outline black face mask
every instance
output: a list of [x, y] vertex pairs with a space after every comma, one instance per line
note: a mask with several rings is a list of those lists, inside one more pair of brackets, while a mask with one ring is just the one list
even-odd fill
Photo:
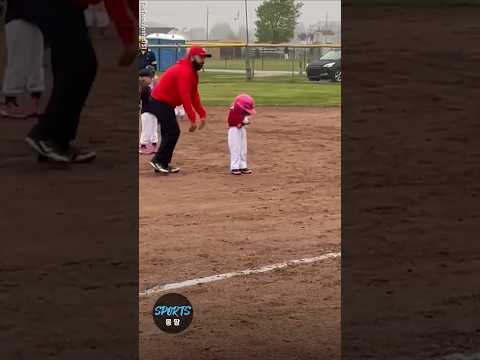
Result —
[[192, 60], [192, 65], [195, 70], [198, 71], [202, 69], [204, 64], [198, 63], [193, 59]]

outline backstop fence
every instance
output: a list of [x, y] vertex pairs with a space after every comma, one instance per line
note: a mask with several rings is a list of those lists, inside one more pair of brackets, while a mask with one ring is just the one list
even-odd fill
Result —
[[[209, 71], [214, 71], [228, 73], [245, 73], [246, 79], [253, 79], [256, 75], [266, 76], [273, 75], [289, 75], [293, 77], [305, 75], [305, 69], [308, 63], [318, 59], [331, 50], [342, 48], [340, 44], [259, 44], [233, 43], [207, 43], [195, 42], [195, 43], [164, 45], [149, 45], [150, 48], [156, 48], [165, 49], [165, 52], [159, 51], [160, 56], [168, 56], [172, 65], [185, 53], [184, 48], [188, 48], [194, 45], [206, 48], [212, 57], [205, 62], [204, 70]], [[160, 62], [159, 58], [156, 62]]]

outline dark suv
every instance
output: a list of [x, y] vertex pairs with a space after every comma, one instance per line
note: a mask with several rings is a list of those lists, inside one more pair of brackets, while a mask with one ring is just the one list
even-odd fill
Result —
[[306, 71], [308, 79], [312, 81], [323, 79], [328, 79], [337, 82], [341, 82], [342, 78], [341, 65], [341, 49], [334, 49], [329, 51], [318, 59], [313, 61], [306, 66]]

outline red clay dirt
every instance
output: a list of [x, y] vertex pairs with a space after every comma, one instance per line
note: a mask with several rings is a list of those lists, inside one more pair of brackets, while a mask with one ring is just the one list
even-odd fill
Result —
[[478, 100], [480, 96], [478, 70], [479, 52], [480, 28], [478, 21], [480, 6], [374, 7], [344, 7], [342, 36], [347, 45], [344, 49], [344, 78], [342, 100], [342, 203], [342, 247], [343, 251], [342, 296], [342, 356], [347, 360], [380, 359], [400, 360], [421, 359], [443, 359], [443, 355], [479, 353], [480, 290], [478, 276], [480, 269], [480, 245], [478, 241], [480, 212], [478, 170], [480, 155], [477, 139], [480, 135]]
[[[236, 177], [229, 174], [225, 123], [225, 108], [208, 107], [208, 123], [204, 130], [189, 134], [186, 122], [181, 122], [182, 132], [173, 161], [182, 168], [181, 173], [164, 176], [155, 174], [148, 164], [150, 156], [140, 156], [140, 291], [162, 284], [175, 282], [340, 251], [340, 108], [260, 108], [248, 130], [249, 166], [255, 173]], [[195, 315], [191, 326], [183, 333], [176, 335], [162, 333], [153, 323], [151, 313], [154, 302], [163, 294], [155, 294], [140, 298], [140, 359], [340, 359], [340, 259], [336, 258], [256, 275], [244, 276], [178, 290], [192, 301]]]
[[[23, 140], [36, 119], [9, 119], [0, 116], [0, 177], [3, 190], [0, 194], [1, 211], [0, 222], [2, 249], [0, 253], [0, 337], [2, 359], [131, 359], [132, 350], [136, 347], [137, 313], [125, 314], [125, 308], [136, 309], [137, 281], [137, 230], [138, 192], [136, 184], [137, 164], [130, 160], [137, 158], [136, 97], [137, 92], [136, 67], [120, 68], [115, 65], [121, 49], [119, 42], [111, 37], [95, 40], [99, 63], [98, 75], [82, 116], [77, 141], [81, 144], [98, 151], [98, 158], [94, 163], [58, 168], [50, 164], [40, 164]], [[6, 51], [3, 43], [4, 33], [0, 31], [0, 81], [1, 85]], [[47, 70], [47, 84], [51, 84], [51, 76]]]

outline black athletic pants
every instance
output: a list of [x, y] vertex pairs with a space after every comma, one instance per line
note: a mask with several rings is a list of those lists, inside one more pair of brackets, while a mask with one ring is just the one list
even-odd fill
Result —
[[83, 10], [72, 5], [73, 1], [57, 0], [28, 0], [31, 5], [32, 12], [30, 21], [39, 27], [42, 31], [46, 41], [51, 47], [53, 82], [52, 93], [44, 113], [39, 119], [38, 123], [32, 129], [30, 134], [35, 137], [51, 141], [61, 145], [67, 145], [75, 138], [81, 113], [95, 78], [97, 69], [97, 62], [96, 55], [87, 31]]
[[175, 113], [175, 108], [165, 103], [156, 100], [151, 97], [148, 106], [148, 111], [156, 116], [160, 125], [161, 131], [161, 142], [157, 152], [152, 160], [166, 167], [171, 163], [173, 153], [180, 135], [180, 128], [177, 121]]

